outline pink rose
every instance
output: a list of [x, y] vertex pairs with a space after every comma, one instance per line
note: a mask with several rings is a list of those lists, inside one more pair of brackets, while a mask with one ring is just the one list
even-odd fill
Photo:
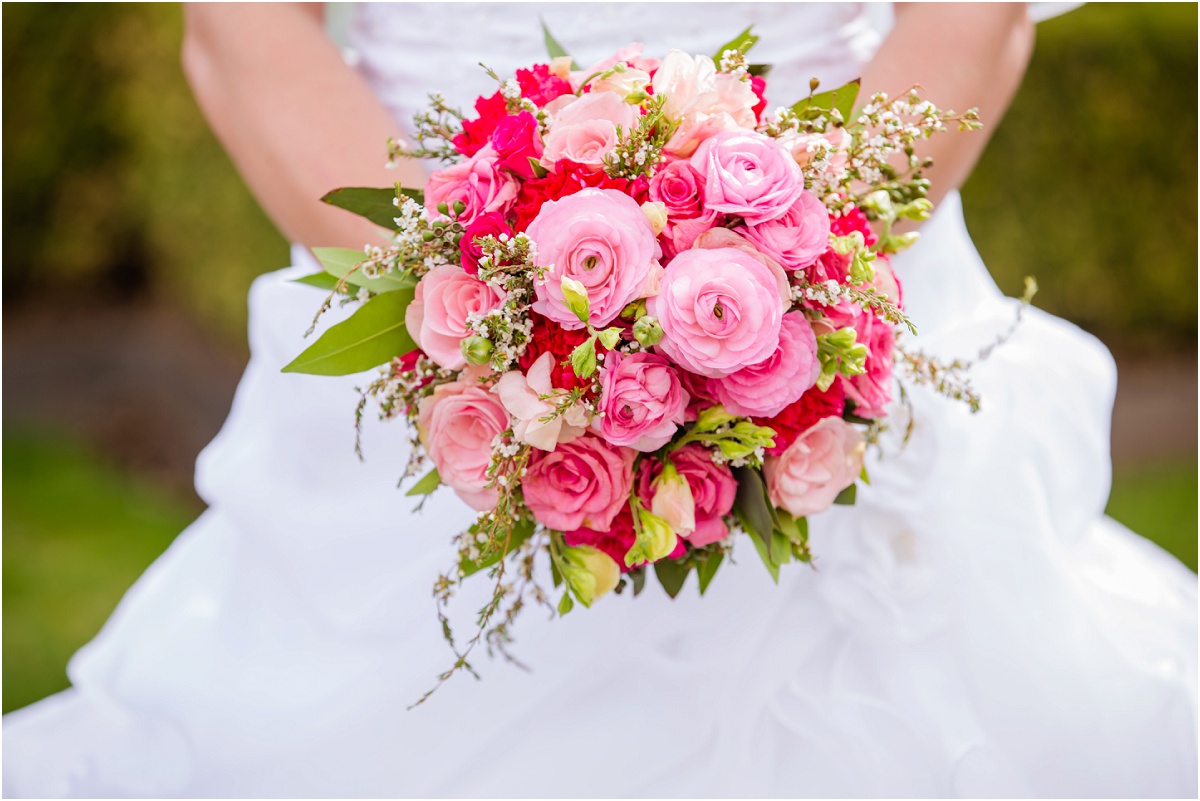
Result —
[[790, 270], [802, 269], [816, 261], [829, 247], [830, 223], [828, 212], [820, 201], [810, 192], [802, 191], [799, 197], [782, 217], [758, 224], [739, 227], [737, 230], [764, 252], [775, 258]]
[[601, 395], [598, 406], [601, 415], [593, 423], [593, 428], [611, 444], [626, 446], [642, 452], [654, 451], [669, 442], [684, 421], [684, 412], [690, 397], [681, 387], [679, 375], [663, 357], [649, 353], [638, 353], [623, 357], [617, 350], [606, 354], [603, 369], [600, 373]]
[[431, 215], [441, 217], [436, 207], [443, 202], [452, 207], [456, 201], [462, 201], [466, 207], [464, 213], [458, 216], [458, 220], [464, 224], [470, 224], [476, 217], [489, 212], [507, 212], [517, 197], [518, 186], [513, 176], [507, 172], [499, 172], [499, 161], [492, 147], [485, 147], [464, 162], [431, 173], [425, 189], [425, 204]]
[[618, 142], [617, 127], [627, 132], [635, 125], [640, 113], [637, 108], [624, 102], [622, 96], [609, 92], [593, 92], [577, 97], [566, 95], [551, 102], [546, 108], [552, 115], [541, 158], [542, 166], [552, 170], [555, 163], [564, 159], [586, 165], [596, 171], [603, 167], [605, 156], [612, 152]]
[[417, 426], [422, 443], [437, 469], [442, 481], [453, 489], [468, 505], [479, 511], [488, 511], [495, 507], [498, 491], [485, 487], [489, 482], [487, 471], [491, 459], [493, 439], [509, 427], [509, 419], [500, 403], [469, 374], [459, 381], [438, 385], [431, 394], [419, 402]]
[[[687, 534], [682, 534], [694, 547], [701, 547], [723, 539], [730, 534], [723, 518], [731, 512], [737, 490], [737, 482], [728, 466], [714, 463], [709, 450], [698, 444], [691, 444], [669, 454], [676, 470], [686, 481], [691, 491], [695, 529]], [[653, 458], [642, 462], [638, 477], [638, 493], [644, 502], [652, 504], [655, 497], [654, 481], [662, 471], [662, 464]]]
[[649, 191], [651, 199], [663, 203], [667, 210], [668, 224], [663, 232], [665, 254], [672, 256], [690, 248], [698, 237], [716, 224], [719, 214], [703, 209], [702, 198], [705, 178], [686, 160], [670, 161], [659, 169], [651, 180]]
[[694, 249], [679, 254], [666, 269], [659, 294], [647, 300], [648, 313], [659, 319], [664, 335], [658, 347], [687, 370], [712, 378], [719, 378], [767, 358], [777, 349], [785, 302], [780, 296], [777, 278], [768, 267], [740, 250], [723, 248], [714, 250]]
[[546, 202], [527, 230], [528, 235], [537, 245], [537, 265], [547, 268], [546, 281], [535, 286], [537, 298], [532, 309], [570, 330], [582, 328], [583, 324], [564, 302], [560, 280], [565, 276], [581, 282], [587, 291], [590, 311], [589, 322], [597, 328], [606, 325], [616, 318], [627, 304], [653, 290], [661, 274], [661, 251], [650, 223], [636, 201], [618, 190], [588, 188], [559, 200]]
[[742, 416], [772, 417], [797, 400], [818, 380], [821, 365], [817, 357], [817, 342], [815, 333], [802, 312], [784, 314], [779, 337], [779, 344], [774, 353], [762, 361], [743, 368], [723, 378], [711, 380], [710, 386], [716, 397], [729, 412]]
[[459, 243], [462, 267], [468, 275], [476, 276], [478, 272], [478, 263], [483, 254], [476, 244], [475, 240], [488, 236], [499, 237], [501, 233], [512, 235], [512, 229], [502, 214], [494, 212], [477, 216], [467, 227]]
[[521, 484], [525, 502], [538, 521], [551, 529], [567, 532], [586, 527], [598, 531], [607, 531], [622, 508], [628, 504], [633, 479], [632, 466], [635, 457], [633, 450], [610, 446], [599, 437], [586, 435], [571, 442], [560, 444], [554, 452], [534, 451]]
[[707, 208], [731, 215], [741, 216], [749, 225], [758, 224], [784, 216], [804, 190], [803, 177], [799, 167], [786, 151], [772, 139], [752, 131], [739, 130], [718, 133], [703, 142], [692, 157], [692, 164], [705, 175], [706, 184], [704, 201]]
[[839, 493], [854, 482], [861, 472], [865, 438], [861, 432], [838, 417], [825, 417], [802, 434], [780, 456], [768, 456], [764, 463], [764, 474], [771, 503], [797, 517], [818, 513], [829, 508]]
[[417, 285], [413, 300], [405, 311], [405, 323], [410, 335], [430, 358], [446, 369], [456, 370], [467, 366], [460, 348], [461, 341], [472, 334], [468, 326], [468, 318], [472, 315], [485, 313], [501, 305], [505, 298], [502, 292], [468, 274], [458, 265], [442, 265], [428, 272]]
[[497, 155], [499, 168], [508, 170], [523, 179], [530, 179], [535, 175], [529, 159], [539, 160], [543, 152], [543, 144], [538, 129], [537, 119], [529, 111], [522, 111], [517, 114], [507, 116], [500, 121], [491, 137], [491, 144]]

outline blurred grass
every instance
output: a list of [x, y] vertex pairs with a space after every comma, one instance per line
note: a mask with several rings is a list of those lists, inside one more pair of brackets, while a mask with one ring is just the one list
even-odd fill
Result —
[[[5, 478], [3, 589], [3, 711], [16, 709], [69, 686], [64, 669], [71, 654], [93, 637], [128, 587], [190, 521], [191, 513], [145, 480], [115, 474], [99, 457], [76, 442], [39, 432], [5, 426], [3, 464]], [[1108, 511], [1112, 516], [1166, 548], [1195, 570], [1197, 563], [1197, 466], [1194, 462], [1118, 471]]]

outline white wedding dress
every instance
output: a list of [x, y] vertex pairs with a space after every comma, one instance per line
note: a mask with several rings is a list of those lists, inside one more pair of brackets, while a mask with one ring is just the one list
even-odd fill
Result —
[[[197, 488], [210, 507], [137, 582], [100, 633], [70, 662], [71, 689], [5, 718], [5, 796], [1196, 796], [1196, 577], [1172, 557], [1102, 515], [1110, 485], [1109, 427], [1116, 377], [1112, 358], [1098, 341], [1069, 323], [1032, 310], [1014, 337], [972, 373], [985, 403], [981, 414], [914, 388], [915, 431], [906, 448], [888, 438], [855, 508], [838, 507], [811, 520], [815, 569], [790, 564], [775, 587], [744, 539], [702, 600], [692, 579], [674, 602], [651, 579], [641, 597], [613, 596], [558, 621], [533, 608], [517, 623], [515, 652], [533, 672], [480, 655], [481, 682], [459, 675], [416, 711], [405, 711], [452, 661], [435, 616], [429, 585], [453, 560], [448, 537], [472, 520], [472, 512], [443, 488], [418, 513], [395, 484], [408, 458], [404, 425], [367, 423], [363, 464], [353, 453], [353, 407], [365, 376], [336, 379], [279, 373], [299, 349], [321, 293], [290, 281], [316, 268], [298, 248], [294, 267], [257, 279], [250, 295], [251, 359], [226, 425], [198, 460]], [[651, 53], [708, 52], [752, 22], [762, 37], [754, 59], [776, 63], [768, 96], [775, 104], [804, 95], [811, 75], [830, 87], [855, 76], [879, 44], [888, 13], [851, 5], [606, 5], [594, 7], [363, 6], [350, 21], [351, 58], [402, 124], [434, 88], [464, 106], [493, 85], [475, 62], [505, 73], [543, 56], [539, 15], [583, 64], [639, 38]], [[953, 194], [896, 266], [923, 350], [968, 357], [1010, 326], [1017, 303], [1000, 295], [967, 236], [957, 196]], [[461, 636], [490, 586], [482, 577], [453, 604]]]

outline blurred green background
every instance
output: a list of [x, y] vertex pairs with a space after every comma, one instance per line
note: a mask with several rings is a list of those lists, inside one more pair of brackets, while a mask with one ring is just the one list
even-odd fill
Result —
[[[287, 264], [286, 246], [244, 188], [195, 106], [179, 68], [181, 9], [167, 5], [4, 5], [3, 10], [3, 300], [4, 304], [3, 709], [8, 712], [66, 686], [66, 658], [94, 635], [129, 585], [203, 507], [190, 488], [191, 463], [225, 416], [245, 356], [246, 292], [255, 275]], [[1108, 511], [1196, 567], [1197, 9], [1193, 4], [1092, 5], [1039, 25], [1037, 51], [1022, 89], [963, 194], [970, 228], [1001, 289], [1019, 295], [1025, 274], [1039, 278], [1037, 304], [1098, 334], [1118, 357], [1121, 380], [1114, 423], [1115, 483]]]

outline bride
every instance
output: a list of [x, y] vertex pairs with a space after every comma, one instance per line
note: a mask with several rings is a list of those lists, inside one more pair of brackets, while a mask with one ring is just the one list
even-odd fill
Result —
[[[403, 425], [367, 423], [365, 464], [354, 457], [352, 417], [359, 377], [324, 379], [279, 372], [299, 352], [319, 294], [291, 280], [317, 270], [305, 246], [359, 246], [378, 232], [314, 199], [337, 185], [421, 185], [420, 166], [384, 172], [384, 143], [434, 88], [462, 106], [490, 88], [478, 60], [505, 74], [542, 54], [539, 16], [585, 64], [637, 39], [651, 52], [708, 52], [752, 22], [762, 37], [754, 57], [777, 65], [768, 88], [774, 103], [803, 96], [813, 75], [830, 87], [862, 74], [866, 89], [900, 90], [919, 82], [942, 107], [976, 107], [993, 128], [1019, 83], [1034, 37], [1023, 6], [708, 5], [364, 5], [353, 10], [345, 53], [329, 42], [315, 6], [200, 6], [189, 10], [183, 62], [203, 109], [259, 200], [294, 243], [295, 266], [256, 280], [250, 296], [251, 359], [227, 423], [197, 461], [197, 488], [210, 507], [133, 586], [99, 636], [70, 661], [71, 689], [5, 718], [4, 789], [7, 796], [1193, 796], [1196, 786], [1196, 579], [1174, 559], [1102, 515], [1110, 480], [1108, 430], [1116, 374], [1108, 351], [1079, 328], [1035, 310], [974, 374], [985, 408], [976, 416], [932, 394], [912, 389], [915, 429], [907, 447], [886, 438], [857, 504], [812, 518], [811, 541], [818, 570], [787, 570], [773, 586], [752, 552], [740, 547], [701, 602], [692, 583], [674, 602], [653, 585], [636, 601], [617, 597], [560, 621], [527, 614], [517, 629], [517, 653], [533, 670], [481, 659], [482, 682], [458, 677], [415, 711], [405, 712], [449, 663], [429, 592], [430, 581], [454, 559], [449, 537], [474, 517], [449, 491], [438, 492], [418, 515], [394, 484], [408, 460]], [[966, 234], [957, 193], [985, 141], [977, 135], [946, 135], [931, 143], [940, 211], [924, 225], [922, 242], [894, 262], [924, 351], [970, 357], [1012, 324], [1015, 303], [999, 295]], [[478, 600], [468, 588], [455, 602], [465, 629]]]

